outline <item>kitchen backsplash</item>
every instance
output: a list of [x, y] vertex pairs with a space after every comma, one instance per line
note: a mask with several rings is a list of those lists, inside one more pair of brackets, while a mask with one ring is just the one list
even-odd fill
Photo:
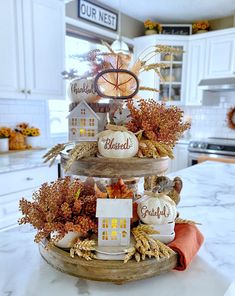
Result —
[[191, 106], [187, 106], [182, 109], [185, 111], [185, 117], [191, 117], [192, 121], [192, 126], [190, 132], [190, 136], [193, 138], [219, 137], [228, 138], [235, 138], [235, 130], [228, 128], [227, 123], [227, 113], [230, 107], [235, 106], [235, 93], [231, 94], [226, 94], [221, 97], [220, 104], [219, 106], [200, 106], [196, 107]]
[[[61, 140], [58, 133], [56, 137], [50, 137], [50, 120], [53, 133], [53, 122], [54, 122], [49, 114], [48, 102], [44, 100], [16, 100], [0, 99], [0, 126], [7, 126], [14, 127], [17, 123], [25, 121], [41, 129], [40, 146], [49, 146], [59, 142], [64, 142], [66, 137], [64, 133], [67, 128], [67, 123], [64, 129], [60, 128], [61, 130]], [[231, 96], [221, 101], [220, 106], [186, 106], [182, 108], [185, 112], [185, 118], [192, 117], [192, 126], [189, 134], [191, 138], [220, 137], [235, 138], [235, 131], [227, 127], [226, 116], [228, 110], [231, 106], [235, 106], [235, 97]], [[51, 115], [55, 114], [52, 111]]]
[[35, 127], [39, 127], [41, 131], [41, 135], [39, 139], [40, 140], [39, 145], [43, 147], [50, 145], [49, 119], [48, 105], [45, 100], [18, 100], [0, 99], [0, 126], [8, 126], [13, 128], [20, 122], [26, 122]]

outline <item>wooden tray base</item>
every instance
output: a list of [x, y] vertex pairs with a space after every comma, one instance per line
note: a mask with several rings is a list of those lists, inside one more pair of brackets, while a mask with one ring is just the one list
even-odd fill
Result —
[[177, 254], [175, 253], [171, 255], [169, 259], [163, 258], [159, 260], [153, 259], [147, 259], [138, 263], [134, 260], [130, 260], [125, 264], [121, 261], [94, 260], [88, 261], [79, 257], [71, 258], [69, 253], [55, 246], [48, 250], [45, 249], [45, 245], [47, 244], [47, 240], [45, 240], [39, 244], [39, 250], [41, 255], [46, 262], [56, 269], [60, 271], [73, 276], [90, 280], [106, 282], [111, 282], [117, 284], [122, 284], [127, 282], [140, 280], [164, 273], [168, 272], [177, 266]]
[[[158, 175], [164, 175], [168, 168], [168, 162], [169, 158], [165, 157], [157, 159], [149, 158], [139, 158], [137, 157], [122, 159], [106, 158], [92, 157], [76, 160], [69, 169], [69, 173], [80, 176], [87, 176], [105, 178], [115, 178], [122, 177], [123, 179], [133, 177], [140, 177]], [[69, 158], [68, 154], [61, 153], [61, 163], [63, 168], [66, 164], [66, 163]]]

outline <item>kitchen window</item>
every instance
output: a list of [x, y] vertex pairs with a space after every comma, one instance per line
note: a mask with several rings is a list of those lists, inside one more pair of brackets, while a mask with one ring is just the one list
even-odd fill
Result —
[[[88, 52], [93, 49], [107, 50], [106, 47], [99, 43], [99, 41], [91, 38], [87, 38], [83, 36], [67, 33], [65, 40], [65, 48], [66, 54], [65, 69], [61, 69], [64, 70], [77, 69], [77, 75], [81, 75], [88, 71], [90, 67], [89, 62], [85, 61], [79, 61], [76, 55], [82, 55]], [[51, 136], [53, 141], [51, 144], [55, 144], [59, 142], [66, 142], [68, 137], [68, 121], [67, 117], [69, 108], [70, 100], [68, 95], [64, 101], [58, 100], [50, 100], [48, 103], [49, 107], [50, 129]], [[91, 130], [90, 135], [94, 134]], [[74, 125], [77, 125], [77, 123], [74, 122]], [[94, 126], [91, 123], [90, 126]], [[66, 85], [68, 86], [68, 81]]]

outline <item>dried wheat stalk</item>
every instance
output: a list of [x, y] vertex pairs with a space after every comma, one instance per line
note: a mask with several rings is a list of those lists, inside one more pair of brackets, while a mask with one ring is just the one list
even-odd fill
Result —
[[151, 226], [147, 225], [140, 225], [132, 229], [132, 233], [136, 242], [135, 247], [131, 248], [128, 253], [125, 257], [124, 259], [124, 263], [127, 263], [130, 259], [134, 257], [137, 262], [139, 262], [146, 259], [146, 257], [150, 258], [154, 257], [158, 260], [162, 258], [169, 258], [172, 253], [173, 255], [174, 251], [158, 240], [156, 240], [149, 236], [149, 234], [153, 234], [158, 233], [158, 232], [154, 230]]
[[203, 225], [201, 223], [197, 222], [196, 222], [192, 220], [183, 219], [178, 217], [177, 219], [176, 217], [175, 223], [178, 224], [183, 224], [198, 225]]
[[139, 146], [138, 157], [143, 158], [143, 157], [154, 158], [166, 157], [167, 156], [172, 159], [174, 158], [173, 151], [172, 153], [172, 148], [162, 143], [156, 142], [157, 141], [147, 140], [141, 139], [141, 134], [139, 137], [138, 135], [139, 142]]
[[66, 146], [70, 145], [71, 144], [69, 141], [68, 143], [64, 143], [58, 144], [53, 147], [44, 155], [43, 156], [44, 160], [43, 162], [45, 163], [49, 161], [50, 161], [50, 165], [48, 166], [52, 166], [56, 158], [60, 153], [62, 151], [66, 148]]
[[97, 154], [98, 150], [98, 146], [97, 142], [85, 142], [77, 144], [69, 153], [69, 158], [67, 162], [65, 167], [65, 171], [68, 171], [74, 161], [80, 159], [84, 157], [94, 156]]
[[86, 259], [84, 260], [89, 260], [96, 259], [95, 253], [91, 252], [95, 250], [95, 241], [93, 240], [86, 239], [82, 241], [78, 239], [77, 241], [70, 250], [70, 255], [73, 259], [76, 254], [79, 257]]
[[139, 90], [140, 90], [144, 91], [142, 90], [146, 91], [159, 92], [159, 90], [155, 88], [148, 87], [142, 86], [141, 86], [140, 85]]

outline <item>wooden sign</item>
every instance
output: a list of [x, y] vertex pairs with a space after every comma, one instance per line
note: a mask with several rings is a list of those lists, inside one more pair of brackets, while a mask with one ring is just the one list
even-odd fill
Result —
[[192, 25], [184, 24], [162, 24], [162, 30], [161, 34], [179, 35], [191, 35], [192, 33]]
[[106, 8], [104, 8], [99, 5], [86, 0], [78, 0], [78, 17], [79, 17], [88, 21], [94, 23], [112, 30], [117, 31], [118, 17], [117, 13], [113, 12], [110, 10]]

